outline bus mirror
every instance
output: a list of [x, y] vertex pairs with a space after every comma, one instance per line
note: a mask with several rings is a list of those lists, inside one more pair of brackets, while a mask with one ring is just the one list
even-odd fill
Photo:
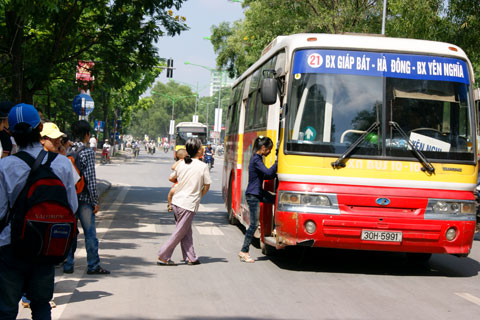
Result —
[[277, 95], [278, 85], [277, 80], [274, 78], [266, 78], [262, 80], [261, 89], [261, 95], [262, 103], [265, 105], [270, 105], [275, 103], [277, 99]]

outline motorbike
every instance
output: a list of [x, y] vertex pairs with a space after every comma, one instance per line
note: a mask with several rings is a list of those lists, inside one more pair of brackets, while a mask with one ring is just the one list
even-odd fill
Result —
[[109, 148], [103, 148], [102, 150], [101, 163], [104, 164], [112, 162], [110, 161], [109, 152]]
[[223, 146], [219, 145], [216, 150], [216, 152], [218, 156], [222, 156], [224, 154], [224, 150]]
[[149, 154], [153, 154], [152, 155], [154, 154], [156, 150], [155, 146], [149, 146], [148, 149]]
[[210, 171], [213, 165], [213, 154], [210, 152], [206, 151], [203, 158], [204, 161], [208, 166], [209, 169]]
[[168, 153], [168, 152], [170, 148], [171, 147], [167, 145], [165, 146], [164, 147], [164, 152], [167, 153]]
[[133, 150], [135, 160], [138, 156], [140, 151], [140, 149], [138, 145], [137, 144], [136, 146], [134, 146]]

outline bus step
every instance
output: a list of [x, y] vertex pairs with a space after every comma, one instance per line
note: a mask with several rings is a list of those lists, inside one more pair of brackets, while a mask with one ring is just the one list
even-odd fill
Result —
[[276, 245], [276, 238], [274, 237], [264, 237], [264, 243], [271, 246], [275, 247]]

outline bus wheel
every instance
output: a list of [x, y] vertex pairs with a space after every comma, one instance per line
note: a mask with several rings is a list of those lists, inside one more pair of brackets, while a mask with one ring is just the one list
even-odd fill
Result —
[[427, 263], [430, 259], [432, 255], [431, 253], [407, 253], [407, 258], [410, 262], [415, 263]]
[[232, 201], [233, 180], [232, 178], [232, 176], [230, 179], [228, 191], [227, 196], [227, 200], [228, 216], [228, 220], [231, 225], [237, 225], [238, 221], [235, 217], [232, 206], [233, 206]]

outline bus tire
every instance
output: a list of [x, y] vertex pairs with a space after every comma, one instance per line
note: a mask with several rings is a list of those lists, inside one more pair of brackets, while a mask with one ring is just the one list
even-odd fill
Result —
[[409, 262], [414, 263], [420, 264], [427, 263], [430, 259], [432, 255], [431, 253], [406, 253]]
[[228, 220], [231, 225], [236, 225], [238, 224], [238, 220], [235, 217], [234, 212], [232, 207], [233, 205], [232, 197], [233, 183], [233, 179], [234, 178], [230, 177], [229, 184], [229, 186], [227, 194], [227, 204], [228, 216]]

